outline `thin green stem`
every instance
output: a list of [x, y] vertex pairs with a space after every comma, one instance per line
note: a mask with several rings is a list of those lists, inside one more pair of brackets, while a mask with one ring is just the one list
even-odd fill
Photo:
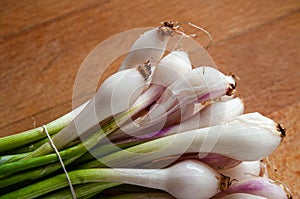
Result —
[[[29, 152], [25, 152], [23, 153], [19, 153], [21, 154], [15, 153], [13, 154], [15, 155], [10, 155], [0, 156], [0, 169], [2, 164], [3, 165], [5, 164], [14, 162], [19, 161], [25, 162], [25, 161], [21, 159], [24, 159], [27, 155], [28, 157]], [[73, 142], [69, 144], [70, 145], [65, 148], [68, 148], [74, 146], [77, 144], [81, 143], [79, 142], [81, 141], [77, 140]], [[21, 163], [16, 163], [16, 165], [19, 164]], [[25, 150], [23, 151], [27, 151], [29, 150]], [[48, 137], [47, 140], [48, 142]], [[1, 170], [0, 173], [1, 175]], [[43, 157], [42, 155], [41, 157]], [[30, 160], [32, 160], [31, 158]]]
[[[134, 107], [136, 108], [133, 108], [120, 114], [114, 118], [110, 119], [109, 121], [105, 123], [103, 127], [100, 128], [100, 130], [98, 130], [97, 134], [100, 134], [101, 139], [98, 140], [98, 142], [102, 139], [104, 138], [103, 135], [107, 136], [108, 135], [118, 128], [121, 123], [123, 123], [129, 119], [131, 115], [138, 107]], [[46, 155], [53, 152], [53, 149], [50, 143], [48, 142], [46, 143], [45, 143], [37, 149], [24, 158], [24, 160], [25, 160], [41, 156]], [[84, 145], [90, 149], [98, 143], [94, 143], [93, 145], [88, 144]], [[58, 134], [56, 134], [56, 135], [53, 139], [54, 144], [56, 144], [55, 141], [56, 136], [60, 135]], [[69, 144], [69, 143], [62, 143], [59, 145], [63, 145], [65, 146]], [[93, 141], [94, 140], [90, 141], [90, 138], [86, 139], [89, 140], [88, 143], [92, 143]], [[68, 136], [68, 134], [61, 136]], [[92, 130], [93, 128], [89, 129]]]
[[[166, 146], [170, 145], [170, 142], [172, 142], [172, 138], [174, 139], [175, 134], [173, 137], [169, 136], [150, 141], [130, 147], [108, 155], [96, 160], [83, 164], [77, 168], [83, 169], [85, 168], [106, 167], [106, 165], [116, 167], [131, 166], [135, 166], [142, 163], [155, 159], [157, 155], [163, 155], [155, 152], [158, 152]], [[174, 149], [176, 152], [175, 148], [181, 145], [178, 142], [175, 147], [174, 145]], [[180, 141], [177, 138], [176, 141]]]
[[[7, 174], [11, 174], [20, 171], [39, 166], [44, 165], [55, 162], [58, 160], [56, 154], [54, 153], [52, 154], [51, 154], [34, 158], [25, 158], [19, 161], [9, 163], [2, 165], [0, 165], [0, 175]], [[75, 156], [79, 156], [83, 155], [86, 151], [90, 149], [96, 145], [108, 134], [115, 130], [118, 127], [114, 124], [116, 123], [111, 123], [110, 126], [106, 127], [107, 131], [105, 133], [101, 130], [95, 133], [85, 141], [79, 144], [64, 150], [60, 152], [61, 159], [65, 159], [70, 158]]]
[[[76, 197], [78, 198], [82, 198], [82, 197], [86, 198], [90, 198], [92, 196], [96, 195], [106, 189], [122, 184], [123, 183], [113, 182], [115, 183], [108, 182], [102, 183], [104, 182], [95, 182], [91, 183], [88, 183], [80, 185], [75, 186], [74, 188], [76, 193]], [[47, 195], [48, 196], [43, 196], [44, 199], [56, 198], [63, 199], [72, 199], [72, 196], [69, 188], [64, 188], [63, 190], [55, 192], [55, 193]]]
[[199, 143], [203, 142], [207, 129], [201, 129], [201, 132], [197, 132], [191, 131], [187, 134], [188, 133], [181, 133], [160, 138], [130, 147], [108, 155], [98, 159], [81, 165], [80, 167], [81, 169], [88, 168], [102, 167], [106, 166], [113, 167], [132, 167], [149, 162], [158, 158], [175, 155], [182, 154], [186, 152], [193, 152], [194, 150], [199, 148]]
[[[114, 143], [107, 144], [103, 146], [101, 145], [94, 148], [89, 153], [85, 155], [80, 157], [74, 164], [75, 165], [82, 165], [96, 158], [97, 159], [116, 152], [132, 146], [138, 143], [136, 142], [128, 142], [128, 143], [112, 144]], [[81, 168], [80, 166], [77, 168]], [[83, 168], [87, 168], [86, 167], [82, 167]]]
[[[13, 149], [27, 145], [33, 142], [35, 142], [44, 138], [46, 138], [46, 134], [43, 132], [43, 128], [42, 127], [38, 127], [34, 129], [33, 129], [20, 133], [0, 138], [0, 153], [7, 151], [13, 150]], [[45, 125], [50, 135], [52, 135], [58, 132], [71, 122], [74, 118], [74, 114], [75, 113], [71, 112], [67, 114]]]
[[[62, 168], [60, 163], [53, 163], [46, 166], [47, 167], [42, 167], [36, 168], [36, 169], [18, 173], [18, 174], [13, 175], [0, 180], [0, 188], [8, 187], [8, 186], [16, 184], [22, 182], [30, 180], [35, 180], [41, 178], [50, 174]], [[78, 158], [78, 156], [64, 161], [64, 165], [67, 166], [71, 164], [72, 162]]]
[[[1, 165], [0, 166], [0, 176], [3, 175], [11, 174], [22, 171], [28, 169], [48, 164], [58, 161], [57, 156], [58, 155], [54, 153], [48, 155], [30, 159], [26, 160], [22, 160]], [[79, 156], [85, 153], [86, 149], [85, 147], [82, 143], [72, 147], [60, 152], [60, 155], [62, 159], [66, 159], [71, 158], [75, 156]]]
[[28, 153], [23, 153], [19, 154], [11, 155], [0, 156], [0, 168], [1, 166], [1, 165], [5, 164], [9, 162], [11, 161], [9, 160], [13, 160], [12, 159], [16, 161], [20, 160], [28, 155]]
[[[31, 143], [28, 145], [27, 145], [17, 148], [12, 151], [11, 152], [11, 153], [16, 154], [21, 153], [25, 153], [33, 151], [45, 143], [48, 142], [48, 138], [44, 138], [44, 139], [39, 140], [35, 142]], [[52, 136], [56, 134], [55, 132], [53, 135], [52, 133]]]
[[[43, 138], [45, 139], [40, 140], [29, 145], [24, 146], [13, 150], [11, 154], [13, 154], [26, 153], [31, 152], [35, 150], [50, 140], [47, 138]], [[75, 140], [65, 147], [66, 148], [71, 147], [69, 146], [73, 146], [79, 143], [80, 142], [79, 140]], [[54, 134], [50, 137], [52, 137], [56, 134]]]
[[[0, 199], [16, 199], [14, 198], [23, 199], [21, 198], [28, 199], [38, 197], [51, 192], [68, 186], [68, 182], [66, 181], [65, 174], [60, 174], [60, 175], [38, 182], [12, 192], [8, 193], [4, 195], [0, 196]], [[118, 182], [124, 177], [121, 172], [117, 172], [113, 169], [88, 169], [84, 170], [78, 170], [69, 172], [69, 176], [73, 185], [82, 184], [92, 182]]]

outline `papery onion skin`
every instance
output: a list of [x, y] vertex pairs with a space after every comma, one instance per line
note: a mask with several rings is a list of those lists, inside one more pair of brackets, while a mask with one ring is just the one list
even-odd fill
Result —
[[[128, 109], [131, 104], [133, 104], [142, 92], [149, 76], [148, 77], [147, 72], [151, 74], [151, 69], [148, 62], [146, 62], [138, 67], [121, 71], [111, 76], [105, 80], [98, 90], [95, 95], [73, 121], [69, 123], [66, 127], [53, 137], [53, 141], [57, 149], [61, 149], [68, 144], [88, 131], [92, 129], [96, 132], [101, 129], [99, 122], [115, 114], [117, 114]], [[51, 153], [53, 149], [48, 141], [23, 159], [28, 159]]]
[[[183, 51], [173, 51], [170, 53], [161, 60], [155, 68], [152, 78], [151, 84], [149, 88], [143, 92], [132, 106], [131, 108], [135, 108], [135, 113], [136, 113], [147, 107], [159, 97], [160, 97], [166, 87], [173, 83], [177, 79], [185, 75], [192, 70], [192, 66], [187, 53]], [[122, 125], [119, 125], [120, 128], [116, 130], [113, 134], [118, 138], [122, 138], [122, 131], [127, 132], [132, 132], [136, 128], [136, 124], [130, 120], [126, 124]]]
[[242, 193], [251, 194], [264, 197], [266, 198], [279, 199], [291, 199], [291, 196], [288, 196], [286, 192], [275, 182], [269, 179], [261, 177], [256, 177], [258, 178], [253, 178], [248, 180], [242, 181], [232, 185], [226, 190], [218, 194], [213, 198], [219, 198], [223, 197], [228, 194], [238, 193]]
[[126, 69], [128, 69], [134, 67], [147, 61], [150, 61], [151, 64], [155, 64], [160, 60], [164, 53], [168, 42], [168, 40], [172, 33], [174, 29], [174, 28], [170, 27], [163, 26], [155, 28], [154, 28], [148, 31], [147, 31], [141, 36], [137, 39], [130, 49], [128, 54], [122, 64], [119, 68], [119, 71]]
[[197, 159], [207, 164], [211, 167], [218, 170], [221, 169], [229, 169], [239, 165], [242, 162], [238, 160], [237, 160], [224, 156], [218, 154], [210, 153], [203, 157], [201, 156], [198, 158]]
[[240, 193], [236, 193], [234, 194], [229, 194], [220, 198], [221, 199], [269, 199], [267, 198], [251, 194]]
[[257, 177], [260, 175], [261, 170], [261, 166], [260, 161], [245, 161], [233, 168], [225, 169], [218, 171], [224, 175], [228, 176], [232, 179], [237, 181], [241, 181]]
[[174, 50], [176, 51], [172, 51], [167, 55], [158, 63], [155, 71], [154, 71], [151, 83], [156, 84], [158, 84], [162, 86], [167, 87], [174, 82], [179, 78], [182, 76], [186, 75], [188, 73], [192, 70], [192, 66], [189, 57], [188, 53], [187, 53], [183, 51]]
[[[104, 157], [100, 159], [100, 161], [111, 166], [132, 166], [151, 161], [158, 158], [184, 154], [185, 153], [215, 153], [242, 161], [253, 161], [260, 160], [268, 156], [279, 146], [282, 141], [281, 132], [277, 130], [277, 124], [273, 121], [257, 113], [249, 113], [237, 117], [222, 125], [221, 125], [189, 131], [161, 138], [128, 148], [124, 151], [120, 151]], [[213, 140], [216, 142], [208, 148], [202, 148], [202, 144], [206, 143], [207, 139]], [[121, 162], [118, 160], [122, 159]]]
[[206, 154], [201, 154], [192, 153], [188, 154], [184, 154], [181, 156], [172, 156], [158, 159], [154, 160], [150, 163], [142, 166], [144, 168], [161, 168], [166, 166], [167, 165], [177, 163], [184, 160], [193, 160], [200, 161], [206, 164], [212, 168], [217, 170], [224, 169], [229, 169], [238, 166], [242, 161], [237, 160], [217, 154], [212, 153]]
[[136, 127], [135, 132], [129, 132], [130, 134], [136, 137], [132, 137], [126, 134], [113, 135], [113, 134], [109, 136], [110, 140], [116, 141], [117, 140], [122, 143], [137, 142], [143, 142], [166, 136], [191, 130], [196, 129], [203, 128], [216, 125], [221, 124], [230, 120], [237, 116], [242, 114], [244, 110], [244, 104], [240, 98], [235, 98], [227, 101], [221, 102], [214, 102], [206, 107], [202, 110], [200, 112], [196, 113], [191, 117], [183, 121], [179, 124], [171, 126], [166, 127], [160, 130], [156, 131], [157, 126], [150, 128], [144, 129], [140, 127]]
[[201, 67], [194, 69], [189, 73], [185, 76], [181, 78], [176, 81], [171, 85], [169, 87], [160, 99], [158, 103], [164, 106], [167, 111], [171, 108], [169, 106], [174, 104], [176, 99], [181, 106], [187, 104], [191, 103], [202, 102], [220, 97], [225, 94], [228, 93], [229, 85], [233, 84], [234, 80], [227, 77], [223, 74], [217, 70], [212, 67]]
[[153, 123], [157, 122], [160, 120], [164, 119], [182, 107], [191, 104], [200, 103], [210, 101], [219, 98], [224, 95], [230, 90], [230, 96], [235, 88], [233, 85], [234, 79], [226, 76], [217, 70], [211, 67], [200, 67], [192, 70], [191, 72], [180, 78], [168, 87], [159, 100], [151, 109], [147, 115], [138, 122], [141, 126], [147, 126], [150, 120]]
[[196, 113], [191, 117], [183, 121], [179, 124], [175, 126], [168, 127], [166, 130], [162, 129], [161, 132], [157, 132], [158, 135], [169, 135], [182, 132], [194, 129], [198, 129], [221, 124], [230, 120], [237, 116], [241, 115], [244, 111], [244, 105], [241, 99], [239, 98], [235, 98], [224, 102], [214, 102], [210, 104], [203, 108], [200, 112]]
[[[211, 67], [200, 67], [193, 70], [185, 76], [182, 77], [169, 86], [162, 95], [158, 102], [151, 108], [148, 114], [136, 120], [136, 124], [132, 124], [123, 128], [125, 132], [131, 135], [135, 136], [139, 135], [146, 134], [157, 131], [163, 127], [168, 117], [185, 105], [192, 104], [200, 102], [207, 102], [205, 101], [216, 99], [226, 94], [229, 88], [231, 90], [231, 85], [234, 80], [227, 77], [223, 74], [215, 69]], [[144, 132], [140, 133], [143, 129]]]

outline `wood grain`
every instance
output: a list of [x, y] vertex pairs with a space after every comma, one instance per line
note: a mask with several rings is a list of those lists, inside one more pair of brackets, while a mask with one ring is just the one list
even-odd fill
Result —
[[[281, 174], [299, 197], [300, 184], [296, 180], [300, 177], [299, 164], [294, 164], [299, 158], [299, 153], [291, 153], [300, 149], [293, 146], [299, 146], [299, 128], [295, 122], [299, 119], [299, 101], [300, 92], [299, 87], [300, 43], [300, 0], [274, 1], [267, 1], [253, 0], [249, 1], [227, 0], [222, 1], [216, 0], [207, 1], [203, 0], [175, 1], [142, 0], [128, 1], [117, 0], [95, 1], [71, 0], [59, 1], [50, 0], [42, 1], [16, 1], [2, 0], [0, 6], [0, 137], [25, 130], [31, 128], [35, 125], [42, 125], [70, 111], [72, 107], [72, 91], [76, 75], [81, 63], [90, 51], [98, 44], [110, 36], [128, 29], [140, 27], [156, 26], [159, 22], [167, 20], [189, 21], [201, 26], [210, 31], [214, 38], [214, 45], [208, 50], [219, 69], [226, 73], [232, 72], [241, 78], [238, 84], [238, 89], [246, 104], [246, 112], [259, 111], [288, 126], [291, 133], [276, 154], [275, 161]], [[208, 40], [200, 35], [197, 41], [206, 44]], [[83, 97], [90, 93], [95, 90], [87, 90]], [[114, 71], [107, 71], [106, 76]]]
[[0, 38], [5, 39], [19, 35], [23, 34], [25, 32], [29, 32], [39, 26], [47, 25], [65, 17], [78, 14], [86, 10], [96, 6], [101, 3], [98, 1], [90, 1], [78, 0], [74, 4], [72, 0], [57, 1], [53, 0], [42, 1], [26, 0], [15, 1], [4, 0], [0, 2], [0, 19], [1, 17], [0, 26]]
[[286, 106], [291, 105], [299, 101], [300, 88], [299, 75], [299, 70], [300, 60], [297, 55], [300, 50], [300, 46], [298, 42], [300, 39], [300, 34], [294, 34], [300, 27], [300, 13], [296, 13], [280, 19], [273, 23], [270, 23], [246, 33], [236, 38], [218, 43], [210, 49], [210, 54], [215, 60], [217, 65], [225, 72], [232, 72], [240, 78], [238, 82], [238, 92], [245, 101], [246, 107], [246, 112], [250, 112], [257, 111], [266, 114], [270, 113]]
[[[73, 83], [78, 67], [90, 50], [110, 35], [129, 28], [154, 25], [166, 19], [175, 19], [181, 21], [191, 21], [209, 29], [214, 36], [217, 43], [237, 36], [246, 32], [295, 12], [299, 9], [299, 1], [277, 1], [272, 3], [257, 1], [246, 2], [238, 1], [192, 1], [187, 2], [179, 1], [170, 1], [167, 5], [157, 2], [140, 1], [130, 4], [123, 1], [108, 1], [84, 10], [76, 14], [71, 14], [54, 20], [50, 23], [38, 26], [38, 21], [33, 21], [27, 27], [37, 27], [14, 37], [9, 37], [0, 44], [0, 57], [1, 65], [0, 72], [1, 76], [0, 81], [1, 97], [0, 108], [0, 129], [2, 126], [2, 134], [21, 131], [32, 126], [25, 125], [20, 122], [15, 122], [30, 117], [35, 117], [37, 124], [42, 124], [59, 116], [68, 111], [69, 107], [54, 115], [50, 115], [44, 111], [71, 100], [71, 95]], [[27, 10], [34, 10], [38, 8], [28, 8], [40, 6], [33, 3], [21, 10], [20, 15], [28, 14]], [[56, 4], [50, 1], [45, 9], [59, 9]], [[137, 18], [138, 12], [146, 10], [147, 16]], [[36, 118], [36, 114], [42, 111], [48, 116]], [[85, 6], [78, 3], [78, 10]], [[43, 20], [50, 20], [50, 16]], [[67, 7], [67, 1], [65, 5], [60, 7]], [[227, 60], [223, 56], [221, 60]], [[24, 25], [21, 29], [26, 29]], [[8, 126], [13, 123], [12, 127]], [[159, 11], [163, 8], [163, 12]]]
[[300, 198], [300, 187], [299, 183], [300, 171], [300, 147], [299, 143], [300, 135], [299, 137], [300, 127], [299, 121], [300, 117], [300, 103], [296, 103], [296, 104], [289, 106], [274, 112], [268, 115], [270, 117], [280, 123], [284, 124], [284, 126], [287, 130], [287, 135], [282, 144], [281, 145], [270, 158], [270, 164], [273, 168], [272, 167], [273, 171], [270, 171], [270, 174], [274, 180], [275, 179], [279, 180], [285, 183], [292, 191], [294, 195], [294, 198]]

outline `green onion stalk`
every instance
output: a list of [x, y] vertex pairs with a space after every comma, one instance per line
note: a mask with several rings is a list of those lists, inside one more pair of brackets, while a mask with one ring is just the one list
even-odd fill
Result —
[[[188, 37], [179, 29], [178, 23], [166, 22], [159, 27], [147, 31], [134, 43], [130, 52], [120, 68], [124, 69], [110, 76], [100, 87], [93, 98], [73, 111], [43, 126], [17, 134], [0, 138], [0, 199], [31, 198], [74, 198], [68, 186], [74, 187], [76, 198], [91, 198], [98, 195], [108, 198], [167, 198], [202, 199], [226, 194], [227, 188], [231, 194], [239, 188], [258, 181], [261, 187], [274, 190], [283, 198], [284, 192], [276, 186], [268, 186], [269, 181], [257, 179], [231, 189], [231, 182], [228, 177], [222, 174], [219, 169], [232, 168], [244, 161], [258, 161], [270, 155], [281, 143], [285, 133], [283, 127], [258, 113], [243, 114], [243, 102], [238, 98], [233, 98], [236, 85], [234, 79], [209, 66], [198, 67], [193, 69], [187, 52], [180, 50], [174, 50], [163, 57], [168, 40], [173, 34]], [[137, 192], [133, 191], [122, 195], [118, 195], [118, 186], [127, 184], [151, 188]], [[180, 156], [194, 154], [180, 161], [176, 161]], [[162, 128], [157, 130], [157, 126], [163, 123]], [[145, 48], [142, 53], [136, 49]], [[270, 190], [260, 193], [270, 194]], [[67, 171], [62, 170], [62, 163]], [[154, 47], [162, 50], [153, 50]], [[111, 194], [109, 190], [116, 191]], [[66, 177], [69, 177], [70, 185]]]
[[[23, 152], [27, 152], [29, 150], [33, 149], [37, 143], [42, 142], [48, 141], [49, 140], [43, 138], [47, 138], [46, 134], [45, 134], [42, 126], [24, 132], [5, 137], [0, 138], [0, 153], [2, 154], [13, 153], [17, 152], [14, 150], [17, 150], [22, 147], [27, 149], [27, 151], [23, 148]], [[86, 105], [88, 103], [84, 103], [84, 104], [75, 109], [69, 113], [45, 125], [50, 135], [53, 135], [57, 133], [69, 124], [76, 116]]]
[[[0, 176], [1, 180], [0, 187], [12, 187], [14, 184], [26, 182], [28, 180], [37, 180], [57, 171], [60, 167], [57, 161], [57, 154], [53, 153], [47, 154], [48, 153], [43, 154], [44, 149], [48, 150], [50, 146], [48, 142], [34, 151], [26, 154], [8, 155], [2, 158], [2, 163], [0, 166]], [[134, 107], [112, 119], [108, 122], [106, 122], [102, 129], [94, 133], [89, 137], [81, 143], [61, 150], [59, 154], [62, 159], [63, 159], [66, 166], [70, 166], [72, 162], [81, 157], [84, 159], [83, 155], [89, 150], [95, 146], [105, 137], [117, 129], [119, 125], [125, 122], [131, 114], [139, 112], [136, 110], [141, 110], [139, 107], [152, 102], [154, 98], [147, 98]], [[126, 148], [134, 144], [129, 142], [122, 147]], [[114, 151], [109, 151], [103, 155], [105, 155], [113, 152]], [[19, 135], [26, 134], [27, 133], [22, 133]], [[46, 165], [46, 169], [42, 168]], [[20, 145], [16, 146], [20, 148]], [[101, 151], [105, 151], [103, 148]], [[103, 167], [107, 167], [104, 164]], [[136, 144], [141, 142], [137, 142]], [[157, 97], [156, 95], [153, 96]]]

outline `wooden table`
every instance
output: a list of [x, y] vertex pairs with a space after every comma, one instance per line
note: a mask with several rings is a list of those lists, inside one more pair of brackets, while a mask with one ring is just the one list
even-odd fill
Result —
[[293, 190], [296, 199], [300, 197], [300, 138], [299, 134], [300, 106], [299, 98], [300, 90], [300, 74], [299, 70], [300, 62], [300, 0], [272, 1], [252, 0], [248, 1], [230, 0], [221, 1], [217, 0], [206, 1], [202, 0], [176, 1], [140, 0], [131, 1], [111, 0], [81, 0], [73, 1], [69, 0], [59, 1], [50, 0], [42, 1], [27, 0], [21, 1], [1, 0], [0, 6], [0, 136], [16, 133], [48, 122], [70, 111], [72, 107], [72, 90], [75, 77], [81, 63], [88, 53], [98, 44], [110, 36], [126, 30], [139, 27], [156, 26], [159, 22], [168, 20], [193, 22], [209, 30], [214, 38], [214, 44], [208, 51], [222, 72], [232, 72], [239, 77], [238, 88], [239, 92], [246, 104], [246, 112], [252, 112], [257, 111], [270, 117], [283, 125], [287, 128], [287, 137], [270, 160], [276, 165], [278, 176]]

